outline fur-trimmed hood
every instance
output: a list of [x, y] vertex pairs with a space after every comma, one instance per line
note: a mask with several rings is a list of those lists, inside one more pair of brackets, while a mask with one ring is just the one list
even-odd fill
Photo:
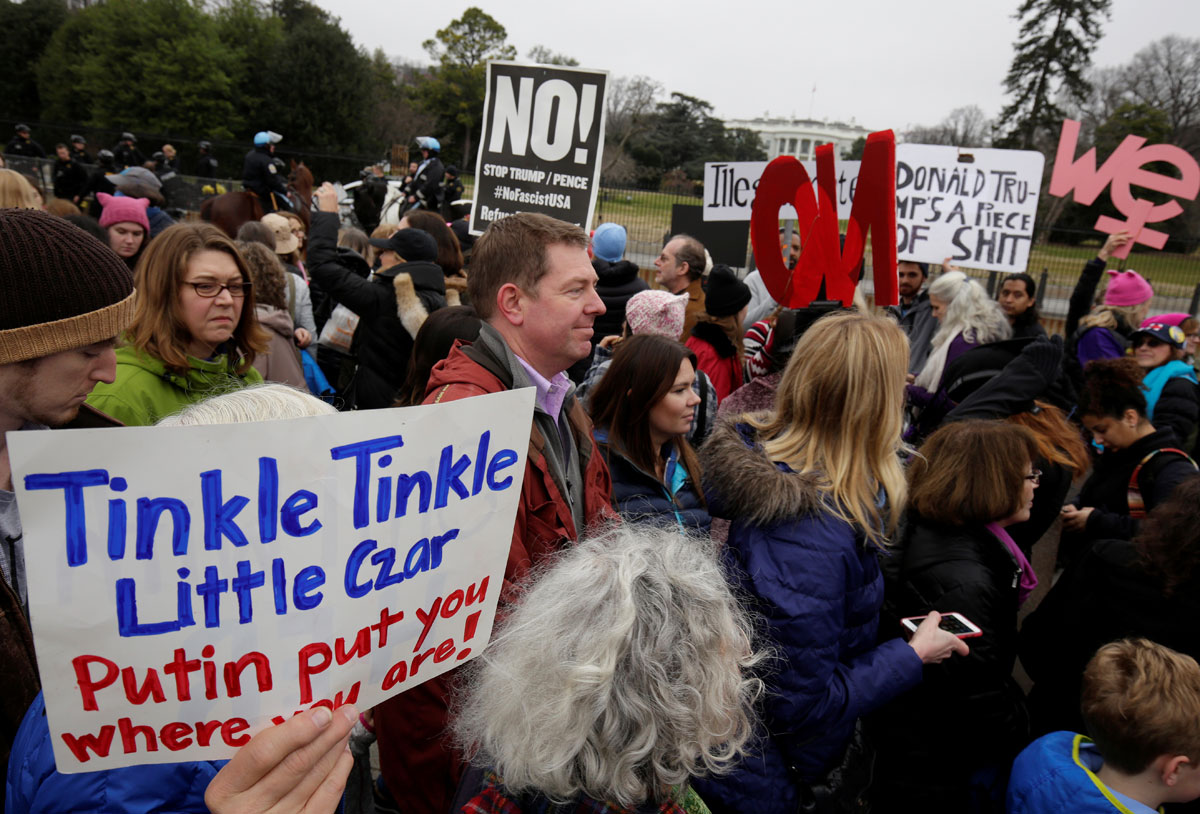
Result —
[[782, 464], [776, 464], [767, 458], [757, 440], [757, 431], [747, 424], [728, 418], [719, 421], [699, 453], [706, 495], [714, 516], [738, 519], [759, 526], [773, 525], [823, 510], [825, 504], [818, 477], [813, 474], [799, 474]]
[[468, 300], [467, 291], [467, 278], [464, 276], [449, 276], [445, 278], [446, 298], [448, 306], [455, 306], [467, 304]]
[[445, 303], [445, 290], [444, 275], [440, 268], [432, 263], [417, 261], [397, 265], [392, 268], [393, 284], [396, 296], [397, 315], [409, 335], [414, 338], [431, 310], [419, 294], [426, 294], [426, 300], [431, 295], [440, 295], [440, 299]]

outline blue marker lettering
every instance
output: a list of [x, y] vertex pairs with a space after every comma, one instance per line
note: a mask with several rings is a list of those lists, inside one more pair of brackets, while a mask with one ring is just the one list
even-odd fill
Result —
[[335, 460], [354, 458], [356, 467], [355, 490], [353, 505], [353, 521], [355, 529], [366, 527], [369, 522], [370, 460], [372, 454], [404, 446], [401, 435], [382, 437], [331, 448], [331, 457]]
[[222, 536], [227, 537], [235, 546], [245, 546], [249, 541], [234, 520], [236, 516], [249, 502], [248, 498], [237, 495], [222, 503], [221, 483], [222, 473], [220, 469], [203, 472], [200, 476], [203, 508], [205, 549], [210, 550], [220, 550]]
[[87, 563], [86, 519], [83, 507], [83, 487], [108, 484], [109, 478], [107, 470], [99, 469], [82, 471], [38, 474], [26, 476], [24, 480], [25, 489], [29, 491], [63, 489], [65, 502], [66, 544], [67, 561], [69, 566], [74, 567]]

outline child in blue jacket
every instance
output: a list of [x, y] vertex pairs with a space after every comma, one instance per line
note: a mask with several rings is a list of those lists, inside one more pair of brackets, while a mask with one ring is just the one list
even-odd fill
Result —
[[1037, 739], [1020, 754], [1014, 763], [1007, 795], [1008, 814], [1048, 814], [1052, 812], [1150, 814], [1164, 804], [1188, 802], [1200, 796], [1200, 667], [1195, 660], [1145, 639], [1127, 639], [1102, 646], [1089, 663], [1083, 677], [1082, 715], [1091, 738], [1062, 730]]

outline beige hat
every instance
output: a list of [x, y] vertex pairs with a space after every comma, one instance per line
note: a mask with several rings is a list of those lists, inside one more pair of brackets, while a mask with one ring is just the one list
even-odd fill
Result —
[[299, 240], [291, 231], [291, 221], [284, 216], [274, 213], [270, 213], [262, 216], [261, 223], [271, 229], [276, 239], [275, 253], [282, 255], [290, 254], [299, 248]]

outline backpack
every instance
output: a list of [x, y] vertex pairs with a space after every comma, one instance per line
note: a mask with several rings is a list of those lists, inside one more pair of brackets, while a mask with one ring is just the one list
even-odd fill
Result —
[[1145, 506], [1140, 486], [1139, 477], [1144, 466], [1160, 453], [1172, 453], [1183, 457], [1196, 469], [1200, 470], [1196, 462], [1183, 450], [1176, 448], [1163, 448], [1150, 451], [1135, 467], [1128, 484], [1127, 501], [1129, 509], [1129, 517], [1139, 519], [1144, 518], [1146, 514]]

